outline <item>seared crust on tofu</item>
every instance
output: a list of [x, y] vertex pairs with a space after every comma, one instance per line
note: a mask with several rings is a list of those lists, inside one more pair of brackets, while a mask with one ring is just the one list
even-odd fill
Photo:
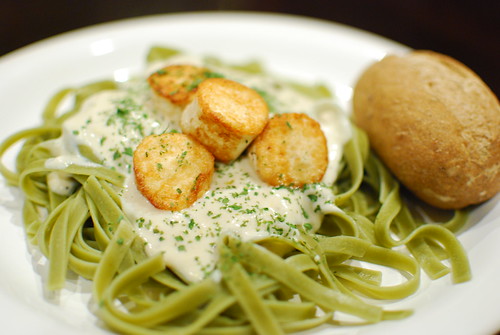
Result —
[[189, 103], [193, 98], [200, 82], [207, 78], [207, 74], [211, 72], [208, 69], [191, 65], [172, 65], [163, 68], [155, 72], [148, 77], [148, 83], [156, 95], [165, 99], [177, 106], [183, 107]]
[[219, 160], [227, 163], [238, 157], [258, 134], [262, 131], [268, 120], [269, 109], [264, 100], [255, 90], [231, 80], [220, 78], [208, 78], [199, 85], [196, 95], [191, 104], [186, 107], [181, 118], [181, 127], [183, 132], [190, 134], [206, 147]]
[[318, 123], [305, 114], [292, 113], [280, 114], [270, 119], [264, 130], [254, 141], [249, 149], [249, 155], [258, 174], [262, 180], [271, 185], [276, 186], [284, 185], [288, 186], [301, 187], [305, 184], [319, 182], [325, 173], [328, 163], [328, 152], [326, 139]]
[[133, 159], [136, 182], [138, 190], [148, 199], [153, 206], [165, 210], [177, 211], [189, 207], [209, 189], [214, 170], [214, 156], [189, 135], [177, 133], [166, 133], [161, 135], [152, 135], [145, 137], [134, 152]]

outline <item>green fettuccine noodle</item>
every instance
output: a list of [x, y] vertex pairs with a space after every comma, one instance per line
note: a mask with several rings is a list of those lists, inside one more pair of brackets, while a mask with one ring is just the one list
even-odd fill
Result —
[[[59, 169], [48, 164], [52, 156], [46, 142], [61, 136], [61, 123], [77, 112], [86, 98], [99, 91], [118, 87], [114, 82], [99, 82], [77, 89], [65, 89], [53, 96], [42, 113], [43, 124], [39, 127], [18, 132], [0, 144], [0, 155], [4, 156], [8, 150], [18, 143], [22, 144], [13, 170], [0, 161], [0, 171], [8, 183], [21, 189], [25, 198], [22, 212], [25, 231], [30, 243], [37, 245], [49, 261], [47, 289], [55, 290], [64, 288], [68, 269], [93, 282], [93, 299], [97, 304], [96, 313], [108, 327], [125, 334], [208, 334], [226, 335], [249, 334], [279, 334], [302, 331], [327, 323], [340, 326], [343, 322], [335, 312], [346, 313], [356, 317], [360, 324], [407, 317], [412, 312], [405, 310], [385, 310], [382, 304], [373, 304], [370, 299], [385, 300], [405, 299], [415, 293], [420, 285], [421, 270], [434, 280], [451, 272], [454, 283], [470, 280], [471, 274], [466, 254], [455, 235], [464, 225], [468, 213], [459, 210], [447, 223], [425, 222], [418, 217], [401, 194], [398, 183], [370, 150], [367, 135], [355, 127], [351, 140], [345, 145], [341, 171], [335, 186], [337, 211], [327, 214], [321, 227], [315, 233], [302, 232], [300, 238], [292, 240], [275, 235], [258, 242], [243, 242], [231, 236], [226, 236], [219, 247], [219, 262], [215, 274], [197, 283], [184, 282], [165, 266], [161, 254], [151, 257], [146, 256], [142, 242], [121, 208], [119, 193], [124, 181], [123, 175], [98, 163], [90, 148], [79, 148], [92, 163], [84, 166], [73, 164]], [[48, 178], [51, 173], [59, 173], [69, 177], [74, 185], [68, 195], [61, 195], [50, 188]], [[180, 51], [154, 46], [148, 56], [149, 63], [176, 55]], [[295, 84], [297, 89], [310, 96], [326, 97], [330, 95], [322, 85], [310, 87]], [[384, 271], [400, 273], [401, 282], [383, 285]], [[245, 71], [263, 73], [260, 64], [252, 62], [236, 68]], [[61, 104], [72, 95], [75, 104], [66, 114], [60, 114]], [[218, 59], [210, 59], [215, 64], [221, 64]]]

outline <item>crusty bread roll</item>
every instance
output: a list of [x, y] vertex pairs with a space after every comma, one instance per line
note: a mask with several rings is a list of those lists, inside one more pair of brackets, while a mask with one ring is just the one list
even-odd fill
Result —
[[353, 110], [355, 123], [367, 132], [373, 148], [382, 160], [403, 184], [421, 199], [434, 206], [446, 209], [456, 209], [480, 203], [494, 196], [500, 189], [500, 107], [497, 97], [478, 76], [463, 64], [447, 56], [429, 51], [414, 51], [401, 56], [391, 55], [369, 67], [360, 77], [355, 87], [353, 99]]

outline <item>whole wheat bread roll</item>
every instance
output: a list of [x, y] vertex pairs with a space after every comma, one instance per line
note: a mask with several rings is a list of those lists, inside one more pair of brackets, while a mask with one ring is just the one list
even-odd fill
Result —
[[437, 208], [456, 209], [480, 203], [494, 196], [500, 189], [500, 107], [497, 97], [474, 72], [453, 58], [432, 51], [414, 51], [401, 56], [390, 55], [369, 67], [360, 77], [355, 87], [353, 99], [353, 110], [355, 123], [367, 132], [373, 148], [382, 160], [399, 180], [418, 197]]

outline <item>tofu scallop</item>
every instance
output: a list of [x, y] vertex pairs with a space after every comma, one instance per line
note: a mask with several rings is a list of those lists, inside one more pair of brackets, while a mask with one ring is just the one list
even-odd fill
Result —
[[210, 78], [201, 82], [193, 100], [185, 109], [181, 118], [181, 128], [183, 132], [192, 135], [210, 151], [218, 160], [227, 163], [237, 158], [264, 128], [268, 120], [269, 109], [263, 98], [254, 90], [237, 82], [222, 78]]
[[209, 189], [214, 170], [214, 156], [199, 143], [189, 135], [178, 133], [166, 133], [159, 135], [151, 135], [144, 138], [133, 153], [134, 171], [138, 190], [148, 199], [151, 204], [157, 208], [165, 210], [178, 211], [189, 207]]
[[147, 80], [155, 95], [155, 96], [167, 101], [176, 106], [183, 108], [192, 100], [196, 92], [198, 85], [202, 80], [206, 79], [210, 71], [205, 68], [192, 65], [186, 65], [171, 65], [160, 69], [150, 75]]
[[320, 182], [325, 174], [328, 163], [328, 150], [325, 136], [320, 127], [319, 123], [305, 114], [295, 113], [288, 113], [277, 115], [270, 119], [262, 133], [255, 139], [249, 149], [250, 158], [260, 178], [267, 183], [273, 186], [288, 186], [301, 187], [309, 183]]

